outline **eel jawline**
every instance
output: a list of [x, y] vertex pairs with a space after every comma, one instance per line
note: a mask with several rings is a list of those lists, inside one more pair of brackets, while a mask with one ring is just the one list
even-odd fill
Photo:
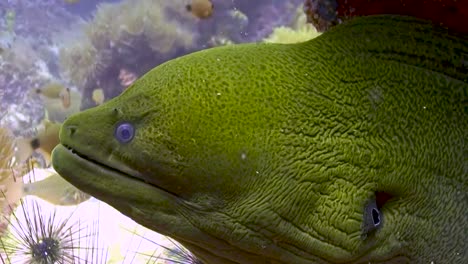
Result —
[[[153, 183], [149, 179], [139, 172], [123, 164], [114, 164], [111, 166], [100, 160], [96, 160], [96, 159], [80, 153], [71, 147], [66, 145], [61, 144], [63, 150], [67, 151], [78, 160], [92, 164], [97, 167], [105, 171], [106, 171], [137, 180], [145, 184], [153, 187], [172, 195], [177, 196], [173, 193]], [[107, 160], [109, 161], [118, 160], [114, 158], [114, 160], [111, 155]]]
[[[119, 164], [114, 164], [111, 166], [101, 160], [98, 160], [89, 156], [83, 154], [77, 151], [71, 147], [66, 145], [61, 144], [63, 147], [69, 151], [72, 155], [77, 156], [81, 159], [94, 164], [100, 167], [106, 168], [106, 169], [117, 172], [121, 174], [125, 174], [126, 176], [138, 179], [144, 181], [146, 181], [142, 175], [138, 172], [132, 169], [127, 166]], [[114, 160], [111, 155], [107, 160], [110, 161]]]

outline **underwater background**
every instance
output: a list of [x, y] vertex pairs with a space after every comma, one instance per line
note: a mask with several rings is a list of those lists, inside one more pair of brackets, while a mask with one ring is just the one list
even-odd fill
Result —
[[0, 262], [6, 263], [197, 263], [196, 259], [174, 242], [139, 225], [107, 205], [78, 190], [59, 177], [50, 165], [50, 152], [57, 143], [60, 125], [69, 115], [98, 105], [118, 95], [147, 71], [168, 60], [196, 51], [212, 47], [247, 42], [266, 42], [291, 43], [304, 41], [320, 35], [311, 24], [307, 24], [301, 0], [234, 0], [230, 1], [216, 0], [124, 0], [120, 1], [62, 0], [0, 0], [0, 173], [1, 187]]

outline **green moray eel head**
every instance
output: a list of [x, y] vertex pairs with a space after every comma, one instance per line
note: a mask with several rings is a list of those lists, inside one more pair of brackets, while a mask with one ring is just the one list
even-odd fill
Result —
[[[466, 152], [461, 145], [466, 138], [465, 100], [466, 84], [459, 60], [447, 52], [457, 45], [456, 38], [449, 43], [431, 31], [433, 26], [407, 18], [374, 17], [343, 24], [309, 42], [288, 45], [270, 44], [251, 44], [227, 46], [198, 52], [172, 60], [151, 70], [120, 95], [104, 104], [69, 117], [63, 125], [60, 134], [61, 144], [53, 150], [53, 165], [59, 174], [78, 188], [106, 202], [141, 224], [178, 240], [205, 263], [423, 263], [438, 262], [455, 263], [463, 257], [462, 239], [466, 242], [466, 174]], [[452, 50], [466, 50], [466, 43]], [[426, 59], [422, 54], [436, 54]], [[400, 43], [407, 43], [409, 48], [404, 49]]]

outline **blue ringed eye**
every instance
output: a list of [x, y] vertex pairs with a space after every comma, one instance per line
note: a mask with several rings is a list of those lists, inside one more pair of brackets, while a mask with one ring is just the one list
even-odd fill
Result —
[[115, 138], [121, 143], [127, 143], [131, 141], [133, 139], [135, 130], [133, 125], [129, 123], [125, 122], [117, 125], [117, 126], [114, 133]]

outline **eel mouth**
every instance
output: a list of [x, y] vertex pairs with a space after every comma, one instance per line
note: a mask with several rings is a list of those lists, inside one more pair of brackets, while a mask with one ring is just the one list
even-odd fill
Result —
[[116, 178], [123, 177], [129, 180], [140, 182], [140, 183], [166, 193], [173, 196], [178, 197], [177, 195], [165, 189], [151, 181], [148, 176], [146, 176], [135, 170], [123, 164], [118, 164], [115, 166], [110, 166], [109, 164], [85, 154], [79, 152], [75, 149], [65, 144], [60, 144], [53, 150], [53, 156], [57, 156], [52, 160], [58, 160], [58, 162], [53, 162], [54, 167], [59, 174], [63, 171], [63, 177], [66, 179], [71, 179], [72, 182], [93, 181], [90, 179], [83, 179], [84, 175], [80, 177], [69, 177], [69, 175], [77, 175], [77, 173], [72, 171], [67, 165], [71, 165], [69, 161], [64, 163], [60, 162], [63, 158], [74, 161], [76, 169], [87, 171], [86, 174], [93, 175], [105, 175], [111, 178]]

